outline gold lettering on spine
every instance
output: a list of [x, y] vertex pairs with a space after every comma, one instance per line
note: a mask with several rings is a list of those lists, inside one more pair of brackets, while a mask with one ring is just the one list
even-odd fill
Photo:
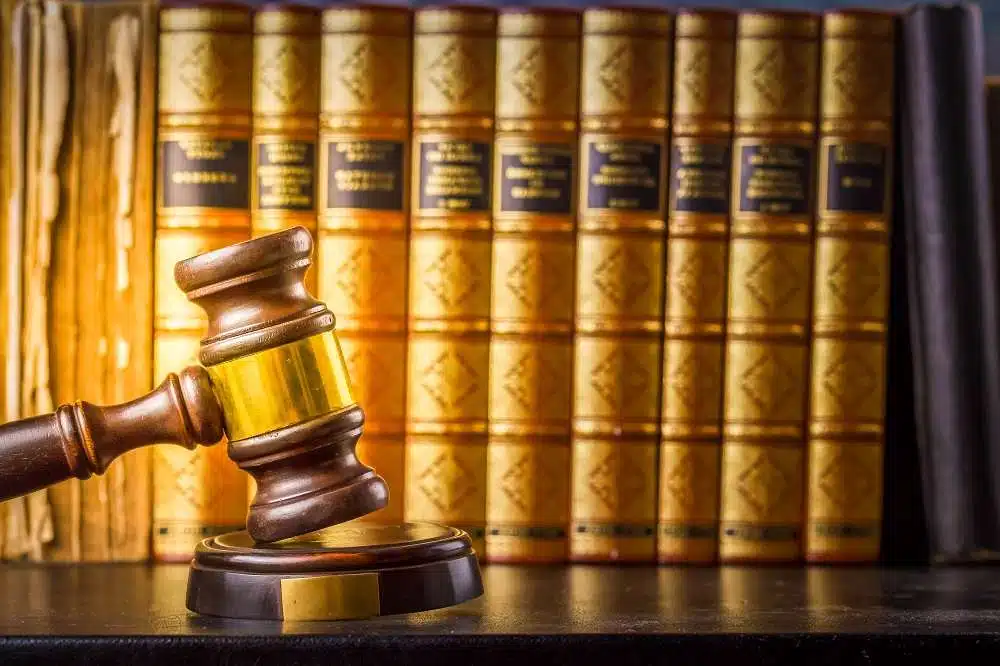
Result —
[[414, 146], [412, 159], [409, 294], [409, 338], [407, 380], [407, 520], [428, 520], [455, 524], [469, 533], [480, 556], [486, 554], [485, 536], [489, 349], [491, 215], [489, 195], [495, 95], [496, 13], [491, 8], [419, 9], [414, 16]]
[[824, 17], [820, 94], [819, 190], [815, 248], [805, 551], [810, 561], [875, 561], [879, 555], [882, 508], [886, 344], [889, 273], [889, 229], [891, 210], [891, 157], [892, 153], [894, 17], [870, 12], [832, 12]]
[[577, 171], [577, 120], [578, 112], [580, 15], [572, 11], [504, 10], [498, 19], [497, 107], [493, 202], [494, 220], [492, 275], [489, 412], [488, 554], [491, 561], [558, 562], [567, 559], [570, 512], [570, 434], [571, 412], [575, 186]]
[[317, 185], [319, 216], [317, 277], [319, 296], [337, 316], [337, 330], [357, 402], [366, 412], [365, 434], [358, 446], [358, 456], [382, 475], [391, 489], [389, 505], [363, 519], [394, 524], [402, 520], [405, 489], [404, 461], [407, 276], [407, 161], [410, 131], [411, 15], [408, 9], [388, 6], [367, 7], [335, 6], [322, 11], [320, 140], [318, 150], [319, 175]]
[[[736, 58], [735, 107], [727, 316], [719, 556], [721, 561], [795, 560], [801, 554], [805, 429], [811, 265], [812, 174], [817, 96], [818, 40], [819, 19], [814, 14], [790, 12], [749, 12], [739, 15]], [[800, 188], [756, 186], [788, 180], [798, 183]]]
[[[161, 9], [160, 18], [157, 217], [155, 247], [154, 376], [159, 377], [198, 361], [199, 342], [207, 325], [203, 312], [187, 300], [172, 279], [176, 261], [250, 238], [248, 146], [251, 132], [251, 88], [252, 32], [250, 10], [209, 4], [199, 7]], [[154, 452], [153, 552], [156, 559], [188, 561], [197, 543], [210, 534], [239, 529], [245, 523], [247, 502], [246, 476], [228, 460], [224, 444], [194, 451], [165, 446]]]
[[725, 11], [693, 10], [679, 12], [676, 21], [671, 180], [668, 208], [665, 313], [657, 551], [660, 562], [712, 562], [716, 556], [718, 536], [719, 461], [722, 435], [722, 406], [726, 308], [728, 227], [736, 13]]
[[576, 258], [574, 373], [570, 558], [575, 561], [654, 561], [655, 552], [657, 440], [659, 431], [663, 276], [668, 125], [674, 17], [666, 11], [631, 8], [627, 9], [589, 9], [583, 13], [579, 212]]
[[[303, 226], [315, 235], [317, 227], [316, 210], [316, 171], [320, 83], [320, 10], [311, 7], [290, 4], [265, 6], [255, 12], [253, 47], [253, 120], [251, 203], [253, 236], [259, 236], [295, 226]], [[306, 284], [311, 293], [316, 293], [316, 267], [307, 273]]]

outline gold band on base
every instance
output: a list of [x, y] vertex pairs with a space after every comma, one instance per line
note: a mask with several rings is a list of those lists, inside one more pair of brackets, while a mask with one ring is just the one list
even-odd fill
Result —
[[377, 573], [365, 572], [361, 573], [342, 573], [327, 575], [280, 579], [280, 590], [282, 617], [286, 621], [361, 619], [378, 616], [380, 612], [379, 577]]
[[269, 432], [352, 406], [355, 402], [343, 354], [335, 332], [331, 330], [283, 345], [206, 367], [225, 416], [227, 437], [233, 442]]

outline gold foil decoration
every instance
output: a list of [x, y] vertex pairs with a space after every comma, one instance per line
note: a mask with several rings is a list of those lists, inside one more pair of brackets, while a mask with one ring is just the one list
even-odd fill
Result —
[[592, 9], [583, 12], [580, 162], [578, 198], [579, 221], [576, 247], [572, 501], [569, 556], [574, 560], [611, 561], [654, 561], [656, 539], [657, 447], [659, 426], [664, 242], [673, 27], [673, 15], [656, 9]]
[[820, 92], [819, 186], [814, 271], [807, 494], [806, 559], [813, 561], [875, 561], [879, 555], [882, 509], [886, 355], [889, 279], [889, 231], [891, 206], [894, 69], [894, 17], [888, 13], [831, 12], [824, 16]]
[[488, 7], [417, 9], [414, 20], [414, 124], [410, 238], [406, 520], [428, 520], [452, 523], [469, 533], [481, 558], [485, 553], [487, 412], [488, 408], [491, 222], [490, 191], [491, 185], [496, 46], [496, 11]]
[[318, 200], [319, 219], [316, 270], [319, 296], [337, 316], [337, 331], [357, 402], [366, 413], [365, 432], [358, 445], [358, 457], [386, 480], [391, 492], [388, 506], [363, 518], [370, 521], [394, 523], [402, 520], [405, 493], [404, 446], [406, 396], [407, 220], [409, 190], [411, 42], [411, 15], [409, 9], [387, 6], [370, 7], [334, 6], [323, 11], [322, 24]]
[[719, 555], [722, 561], [796, 560], [801, 552], [809, 322], [811, 271], [811, 223], [813, 216], [819, 20], [816, 15], [798, 12], [746, 12], [739, 15], [736, 54], [735, 105], [727, 316]]
[[662, 402], [657, 551], [660, 562], [712, 562], [716, 557], [718, 538], [719, 461], [722, 435], [722, 411], [730, 193], [730, 182], [736, 13], [722, 10], [688, 10], [677, 13], [670, 175], [669, 183], [665, 331], [662, 378]]
[[498, 18], [496, 139], [493, 160], [493, 198], [494, 232], [492, 254], [491, 339], [489, 351], [489, 406], [488, 557], [493, 561], [563, 562], [567, 557], [570, 502], [570, 443], [574, 261], [574, 225], [578, 168], [577, 125], [580, 71], [579, 44], [581, 17], [576, 11], [530, 9], [504, 10]]
[[[207, 326], [204, 313], [184, 296], [172, 279], [176, 261], [251, 238], [250, 201], [252, 38], [250, 9], [207, 5], [203, 7], [165, 8], [160, 11], [157, 221], [155, 252], [154, 376], [159, 377], [197, 362], [199, 342]], [[227, 457], [224, 445], [193, 451], [164, 446], [154, 454], [153, 552], [156, 559], [187, 561], [199, 541], [207, 536], [243, 527], [247, 505], [247, 479]]]
[[[251, 200], [252, 234], [258, 236], [295, 226], [303, 226], [315, 235], [317, 226], [316, 203], [321, 46], [320, 41], [320, 10], [302, 5], [281, 6], [269, 5], [257, 10], [254, 15], [253, 60], [253, 122]], [[316, 266], [307, 272], [306, 286], [312, 293], [316, 292]]]

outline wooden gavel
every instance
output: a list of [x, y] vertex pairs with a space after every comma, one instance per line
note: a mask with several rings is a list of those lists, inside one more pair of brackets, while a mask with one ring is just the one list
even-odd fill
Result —
[[171, 443], [190, 448], [213, 445], [228, 437], [228, 456], [257, 481], [257, 492], [248, 512], [247, 531], [256, 542], [272, 542], [338, 524], [382, 508], [389, 498], [384, 480], [357, 459], [355, 448], [364, 423], [363, 409], [353, 400], [349, 376], [336, 334], [334, 315], [307, 291], [302, 280], [311, 261], [312, 239], [308, 231], [300, 227], [212, 251], [177, 263], [174, 278], [187, 297], [208, 313], [208, 331], [200, 346], [199, 365], [168, 376], [154, 391], [133, 401], [103, 408], [83, 401], [60, 406], [54, 413], [0, 425], [0, 501], [20, 496], [72, 477], [83, 479], [104, 473], [110, 463], [127, 451], [152, 444]]

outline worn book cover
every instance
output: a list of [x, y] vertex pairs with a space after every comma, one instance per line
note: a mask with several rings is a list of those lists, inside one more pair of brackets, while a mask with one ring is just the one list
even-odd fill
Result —
[[[156, 4], [142, 1], [66, 2], [52, 0], [4, 6], [3, 141], [9, 149], [4, 158], [4, 211], [5, 355], [5, 419], [16, 419], [52, 411], [56, 405], [80, 399], [98, 403], [122, 402], [151, 389], [153, 193], [152, 189], [156, 40]], [[113, 464], [104, 475], [85, 481], [73, 480], [6, 503], [0, 540], [4, 557], [67, 561], [144, 560], [149, 552], [151, 483], [149, 451], [136, 451]]]

